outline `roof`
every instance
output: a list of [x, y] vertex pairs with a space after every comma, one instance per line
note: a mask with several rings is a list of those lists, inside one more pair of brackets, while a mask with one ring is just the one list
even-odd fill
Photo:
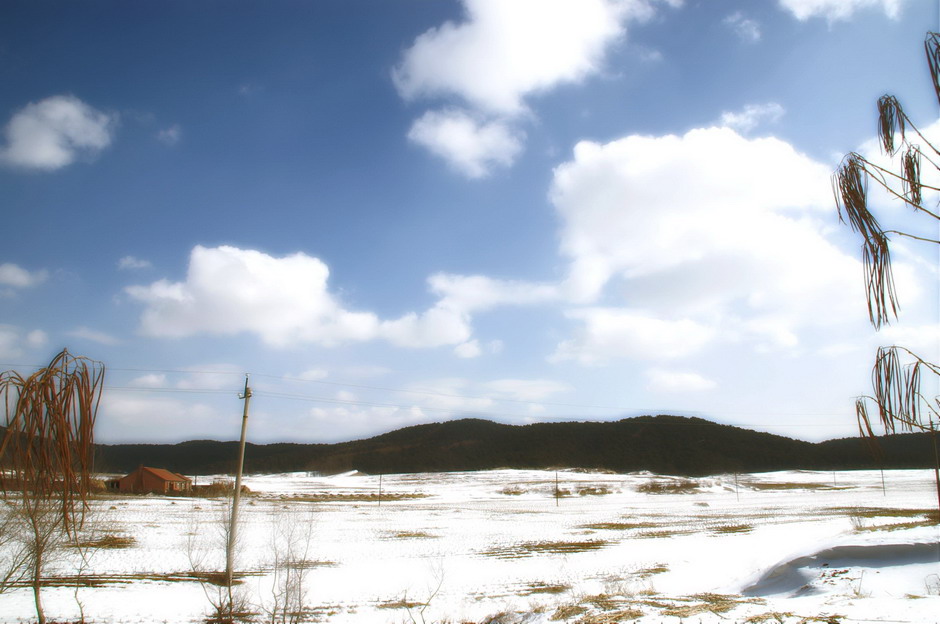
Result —
[[142, 467], [142, 469], [147, 471], [157, 477], [166, 481], [173, 481], [180, 482], [178, 481], [188, 482], [192, 480], [187, 477], [161, 468]]

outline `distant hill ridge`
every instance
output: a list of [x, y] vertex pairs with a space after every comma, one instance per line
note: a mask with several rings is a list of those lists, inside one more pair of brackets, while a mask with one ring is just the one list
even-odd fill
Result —
[[[864, 440], [851, 438], [812, 443], [693, 418], [663, 415], [630, 418], [611, 422], [555, 422], [512, 426], [474, 418], [412, 426], [362, 440], [330, 444], [247, 444], [245, 470], [250, 473], [312, 471], [330, 474], [354, 469], [370, 474], [479, 470], [501, 468], [585, 468], [625, 472], [645, 470], [663, 474], [696, 475], [793, 469], [853, 469], [883, 467], [907, 468], [932, 466], [933, 450], [929, 437], [922, 433], [882, 437], [883, 464], [876, 463]], [[146, 444], [98, 445], [98, 465], [100, 471], [129, 472], [141, 464], [162, 467], [193, 476], [233, 472], [238, 442], [198, 441], [168, 445]]]

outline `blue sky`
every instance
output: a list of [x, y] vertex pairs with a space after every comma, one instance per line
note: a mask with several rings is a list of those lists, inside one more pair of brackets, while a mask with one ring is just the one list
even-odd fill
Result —
[[[468, 415], [515, 423], [565, 419], [605, 420], [646, 413], [685, 414], [811, 440], [854, 434], [854, 396], [866, 393], [874, 348], [897, 341], [939, 360], [937, 249], [898, 245], [896, 268], [903, 308], [901, 320], [877, 334], [867, 323], [858, 243], [838, 221], [828, 178], [848, 150], [873, 150], [876, 98], [894, 92], [920, 127], [934, 133], [937, 108], [923, 59], [923, 35], [938, 28], [938, 4], [928, 0], [436, 0], [224, 2], [13, 2], [0, 6], [0, 193], [7, 233], [0, 259], [0, 362], [5, 370], [43, 364], [62, 348], [103, 361], [109, 369], [97, 433], [102, 442], [236, 438], [245, 373], [254, 391], [249, 436], [253, 441], [337, 441]], [[906, 220], [898, 205], [876, 198], [888, 219]]]

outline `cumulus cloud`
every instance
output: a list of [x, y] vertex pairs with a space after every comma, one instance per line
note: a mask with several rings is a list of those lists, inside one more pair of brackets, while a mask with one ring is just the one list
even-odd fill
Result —
[[12, 263], [4, 263], [0, 265], [0, 285], [18, 288], [26, 288], [35, 286], [46, 280], [48, 276], [48, 272], [43, 270], [32, 272]]
[[43, 347], [45, 346], [48, 340], [46, 333], [41, 330], [34, 330], [24, 333], [22, 329], [12, 325], [0, 324], [0, 358], [15, 358], [24, 355], [26, 351]]
[[747, 105], [743, 110], [734, 112], [723, 112], [721, 118], [721, 125], [746, 133], [750, 131], [764, 121], [768, 121], [772, 123], [777, 121], [784, 115], [785, 111], [783, 107], [776, 103], [771, 102], [759, 105]]
[[174, 124], [166, 128], [159, 130], [156, 136], [157, 140], [168, 146], [174, 146], [182, 139], [182, 130], [179, 124]]
[[472, 332], [469, 315], [465, 311], [440, 303], [421, 314], [410, 313], [396, 320], [385, 321], [381, 323], [378, 334], [396, 346], [415, 348], [427, 348], [464, 343], [470, 339]]
[[625, 357], [644, 360], [668, 360], [690, 356], [698, 352], [715, 338], [716, 330], [702, 323], [686, 318], [672, 320], [659, 318], [631, 310], [603, 308], [591, 308], [569, 311], [568, 317], [582, 322], [573, 339], [561, 343], [552, 357], [552, 361], [574, 360], [585, 365], [602, 365], [613, 359]]
[[151, 261], [137, 258], [134, 256], [129, 255], [121, 258], [118, 263], [118, 268], [122, 270], [134, 270], [150, 268], [152, 265]]
[[104, 345], [112, 346], [121, 343], [118, 339], [108, 333], [86, 327], [80, 327], [67, 333], [68, 336]]
[[713, 389], [717, 386], [715, 382], [697, 373], [692, 372], [674, 371], [657, 368], [646, 371], [647, 388], [655, 392], [668, 393], [697, 392]]
[[565, 383], [547, 379], [500, 379], [483, 383], [483, 389], [498, 399], [514, 401], [535, 402], [544, 400], [554, 395], [570, 391], [572, 387]]
[[141, 322], [142, 333], [152, 336], [179, 338], [201, 333], [228, 335], [246, 332], [257, 333], [269, 345], [284, 347], [297, 340], [327, 344], [372, 338], [376, 333], [379, 322], [373, 314], [347, 311], [327, 288], [329, 270], [321, 260], [299, 253], [279, 259], [255, 250], [244, 250], [227, 246], [212, 248], [197, 246], [192, 250], [186, 280], [182, 282], [158, 281], [146, 286], [131, 286], [125, 290], [130, 296], [146, 305]]
[[304, 371], [297, 375], [296, 378], [307, 381], [318, 381], [328, 377], [328, 372], [326, 369], [318, 368], [313, 368]]
[[40, 348], [45, 346], [48, 342], [48, 335], [44, 331], [36, 329], [27, 333], [25, 337], [25, 342], [28, 347], [33, 348]]
[[[116, 392], [106, 392], [102, 397], [98, 418], [98, 426], [103, 430], [120, 433], [120, 437], [115, 436], [103, 441], [111, 443], [147, 441], [153, 443], [183, 441], [183, 436], [188, 439], [198, 438], [215, 439], [237, 435], [237, 431], [232, 433], [231, 414], [207, 403], [153, 396], [138, 390], [131, 394]], [[146, 388], [149, 381], [138, 377], [134, 387]]]
[[723, 23], [733, 30], [742, 40], [748, 43], [755, 43], [761, 40], [761, 33], [760, 24], [754, 20], [747, 18], [740, 12], [735, 12], [724, 19]]
[[413, 124], [408, 137], [446, 160], [456, 170], [471, 178], [481, 178], [495, 166], [510, 166], [523, 148], [524, 133], [517, 128], [519, 117], [531, 113], [526, 99], [566, 84], [578, 83], [601, 71], [607, 51], [626, 36], [626, 23], [651, 17], [653, 2], [646, 0], [463, 0], [464, 16], [460, 22], [448, 21], [419, 35], [391, 73], [400, 96], [410, 102], [421, 98], [459, 100], [474, 114], [449, 110], [428, 112]]
[[82, 157], [90, 158], [109, 146], [112, 141], [117, 122], [117, 115], [100, 112], [72, 95], [59, 95], [29, 104], [14, 114], [4, 130], [6, 143], [0, 150], [0, 162], [9, 166], [26, 169], [52, 171], [67, 166]]
[[543, 91], [562, 83], [578, 81], [599, 69], [607, 46], [624, 35], [623, 19], [630, 3], [601, 0], [464, 0], [465, 18], [461, 23], [448, 22], [427, 31], [418, 37], [393, 72], [393, 79], [401, 95], [407, 99], [423, 96], [457, 95], [477, 108], [502, 114], [520, 113], [524, 108], [524, 98], [532, 92]]
[[483, 352], [478, 340], [474, 339], [460, 344], [454, 349], [454, 353], [459, 357], [465, 359], [472, 359], [480, 356]]
[[167, 378], [166, 374], [158, 373], [150, 373], [134, 378], [127, 384], [132, 387], [145, 388], [161, 388], [166, 387], [167, 382]]
[[549, 302], [558, 298], [560, 294], [557, 284], [540, 283], [510, 280], [502, 280], [480, 275], [459, 275], [443, 273], [438, 273], [431, 276], [428, 281], [432, 291], [441, 298], [441, 304], [468, 313], [488, 310], [499, 306], [512, 305], [529, 305]]
[[814, 17], [826, 18], [830, 22], [849, 19], [858, 11], [862, 9], [881, 9], [888, 18], [897, 19], [904, 0], [778, 0], [780, 6], [791, 13], [800, 21], [804, 21]]
[[880, 341], [886, 344], [902, 345], [932, 362], [937, 362], [940, 358], [940, 324], [933, 323], [922, 325], [893, 325], [884, 327], [878, 334]]
[[825, 237], [821, 214], [828, 218], [832, 210], [829, 168], [795, 151], [790, 145], [773, 138], [748, 139], [727, 128], [704, 128], [679, 136], [631, 136], [605, 144], [582, 142], [575, 147], [574, 159], [557, 167], [550, 196], [562, 220], [561, 251], [571, 262], [563, 289], [569, 300], [590, 303], [615, 279], [624, 297], [624, 308], [588, 308], [568, 313], [581, 326], [573, 339], [560, 344], [554, 359], [572, 359], [588, 364], [618, 356], [648, 358], [684, 356], [712, 340], [751, 340], [769, 349], [794, 347], [799, 329], [808, 325], [827, 325], [853, 317], [862, 304], [859, 262], [841, 251]]
[[229, 335], [244, 333], [256, 334], [270, 346], [285, 347], [298, 343], [314, 343], [326, 346], [381, 339], [401, 347], [424, 348], [463, 344], [471, 339], [470, 310], [459, 301], [444, 297], [423, 313], [408, 313], [396, 319], [381, 320], [374, 313], [348, 310], [328, 286], [329, 268], [320, 260], [302, 253], [277, 258], [256, 250], [245, 250], [228, 246], [213, 248], [198, 246], [192, 250], [186, 279], [180, 283], [163, 279], [150, 284], [127, 287], [126, 292], [145, 306], [141, 319], [141, 331], [148, 336], [178, 338], [200, 334]]
[[427, 149], [432, 153], [442, 158], [455, 170], [472, 179], [485, 177], [496, 167], [506, 167], [511, 166], [522, 149], [524, 134], [501, 121], [481, 122], [464, 111], [448, 110], [444, 111], [430, 111], [414, 122], [408, 134], [409, 140]]

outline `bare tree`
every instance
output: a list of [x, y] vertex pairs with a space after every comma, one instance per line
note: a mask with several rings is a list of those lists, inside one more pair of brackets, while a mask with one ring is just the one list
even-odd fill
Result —
[[286, 509], [273, 513], [271, 520], [271, 536], [269, 545], [270, 565], [272, 570], [270, 598], [262, 601], [261, 607], [269, 624], [297, 624], [304, 621], [308, 617], [307, 590], [306, 583], [309, 570], [312, 564], [308, 559], [313, 533], [313, 513], [303, 513], [294, 509]]
[[[883, 227], [869, 206], [868, 187], [872, 181], [896, 200], [904, 203], [915, 216], [934, 224], [940, 223], [940, 212], [925, 200], [925, 195], [940, 191], [929, 172], [940, 173], [940, 152], [910, 119], [895, 96], [885, 95], [878, 100], [878, 136], [882, 152], [898, 164], [885, 166], [854, 152], [846, 155], [833, 177], [833, 187], [841, 221], [861, 236], [866, 290], [870, 320], [877, 330], [898, 317], [899, 306], [891, 264], [891, 239], [901, 238], [937, 246], [940, 241], [904, 230]], [[860, 433], [872, 441], [876, 435], [873, 424], [879, 422], [884, 433], [907, 432], [936, 432], [940, 423], [940, 397], [930, 394], [930, 389], [940, 378], [940, 367], [901, 345], [878, 348], [872, 372], [872, 394], [859, 397], [855, 404]], [[937, 98], [940, 103], [940, 34], [928, 33], [924, 45], [931, 77]], [[937, 474], [938, 498], [940, 503], [940, 473]], [[869, 412], [871, 405], [876, 409], [877, 419]], [[922, 167], [928, 167], [928, 176], [922, 176]]]
[[25, 378], [14, 370], [0, 374], [0, 398], [5, 408], [3, 439], [0, 443], [0, 459], [5, 469], [1, 494], [15, 509], [14, 520], [19, 522], [27, 550], [27, 564], [39, 623], [45, 624], [40, 591], [44, 567], [49, 557], [69, 539], [74, 538], [84, 522], [91, 485], [94, 425], [104, 377], [104, 364], [81, 357], [76, 357], [63, 350], [45, 367]]
[[[202, 516], [198, 508], [194, 506], [186, 538], [185, 549], [193, 575], [198, 580], [211, 607], [211, 612], [205, 621], [210, 624], [229, 624], [250, 619], [251, 615], [250, 602], [239, 579], [229, 582], [225, 567], [227, 550], [231, 543], [230, 536], [231, 525], [229, 511], [221, 507], [217, 509], [208, 526], [201, 522]], [[237, 555], [241, 551], [240, 538], [236, 538], [233, 549]], [[237, 561], [232, 564], [237, 568]]]
[[0, 593], [18, 585], [23, 582], [28, 574], [29, 550], [23, 532], [25, 528], [18, 517], [19, 511], [17, 507], [9, 501], [0, 501]]

